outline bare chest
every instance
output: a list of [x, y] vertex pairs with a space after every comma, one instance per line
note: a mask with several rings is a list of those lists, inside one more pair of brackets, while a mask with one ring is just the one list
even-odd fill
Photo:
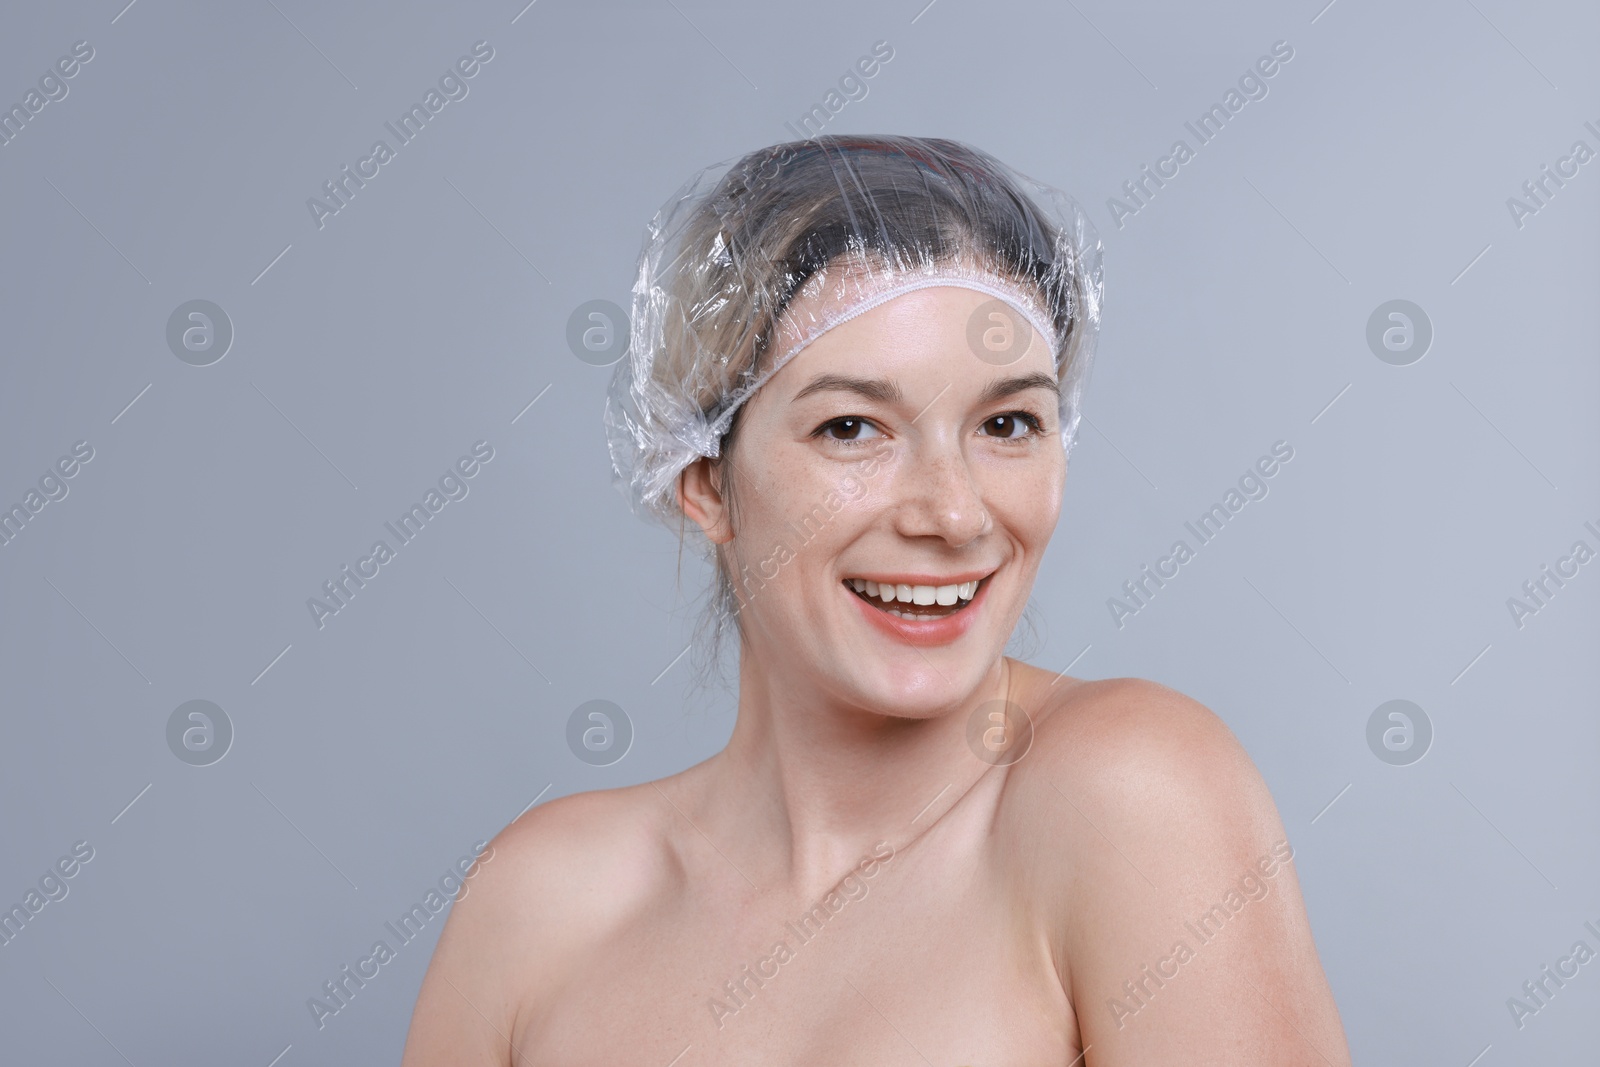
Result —
[[520, 1067], [584, 1067], [631, 1062], [688, 1067], [695, 1065], [809, 1065], [1065, 1067], [1078, 1055], [1076, 1025], [1042, 934], [987, 871], [940, 863], [938, 856], [903, 853], [868, 878], [858, 877], [811, 901], [777, 903], [756, 892], [736, 907], [690, 893], [667, 901], [599, 948], [540, 1017], [526, 1017], [514, 1036]]

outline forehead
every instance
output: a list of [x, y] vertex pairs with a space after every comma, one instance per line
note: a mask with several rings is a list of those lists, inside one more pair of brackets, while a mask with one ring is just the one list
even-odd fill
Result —
[[[913, 381], [924, 378], [979, 387], [996, 378], [1038, 373], [1055, 375], [1055, 357], [1050, 339], [1042, 336], [1016, 308], [988, 293], [957, 285], [939, 285], [898, 294], [823, 330], [773, 376], [776, 391], [791, 397], [818, 373], [894, 378]], [[842, 310], [836, 297], [805, 292], [795, 301], [794, 316], [786, 314], [789, 343], [795, 343], [805, 327], [816, 329]]]

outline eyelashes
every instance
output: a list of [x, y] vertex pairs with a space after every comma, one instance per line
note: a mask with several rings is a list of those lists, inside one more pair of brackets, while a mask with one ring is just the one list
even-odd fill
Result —
[[[992, 417], [984, 421], [983, 426], [989, 426], [1003, 419], [1014, 420], [1023, 424], [1031, 431], [1030, 436], [1042, 435], [1043, 431], [1042, 420], [1032, 412], [1022, 410], [1003, 413]], [[1000, 438], [1004, 440], [1017, 440], [1022, 439], [1015, 436], [1008, 435]]]
[[[821, 438], [843, 444], [856, 444], [875, 438], [859, 436], [861, 430], [869, 427], [878, 433], [882, 432], [872, 421], [859, 416], [846, 416], [826, 421], [811, 434], [812, 438]], [[827, 432], [835, 427], [852, 433], [847, 437], [834, 437]]]
[[[814, 439], [823, 439], [845, 447], [861, 445], [883, 436], [883, 430], [871, 419], [862, 416], [850, 415], [830, 419], [818, 426], [810, 435]], [[1017, 409], [992, 415], [979, 424], [980, 429], [989, 427], [1003, 420], [1014, 420], [1027, 428], [1028, 432], [1020, 435], [983, 434], [996, 440], [1018, 443], [1042, 436], [1046, 433], [1042, 416], [1028, 409]], [[846, 436], [834, 436], [835, 429]]]

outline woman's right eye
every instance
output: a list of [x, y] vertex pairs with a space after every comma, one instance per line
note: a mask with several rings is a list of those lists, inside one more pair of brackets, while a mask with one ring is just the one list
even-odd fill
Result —
[[859, 441], [881, 433], [876, 426], [868, 420], [858, 417], [845, 417], [829, 421], [819, 428], [818, 435], [841, 441]]

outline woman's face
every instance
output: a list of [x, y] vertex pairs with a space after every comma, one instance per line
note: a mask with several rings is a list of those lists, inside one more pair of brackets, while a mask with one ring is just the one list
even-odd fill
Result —
[[1000, 356], [968, 339], [1005, 324], [988, 314], [999, 304], [986, 294], [958, 287], [936, 287], [902, 295], [830, 330], [794, 357], [744, 406], [731, 456], [732, 515], [711, 488], [704, 465], [688, 473], [683, 484], [686, 509], [722, 547], [740, 602], [744, 654], [770, 677], [820, 687], [833, 698], [887, 714], [923, 718], [944, 712], [971, 695], [998, 661], [1027, 600], [1040, 560], [1058, 519], [1067, 461], [1061, 443], [1053, 352], [1015, 314], [1016, 345]]

